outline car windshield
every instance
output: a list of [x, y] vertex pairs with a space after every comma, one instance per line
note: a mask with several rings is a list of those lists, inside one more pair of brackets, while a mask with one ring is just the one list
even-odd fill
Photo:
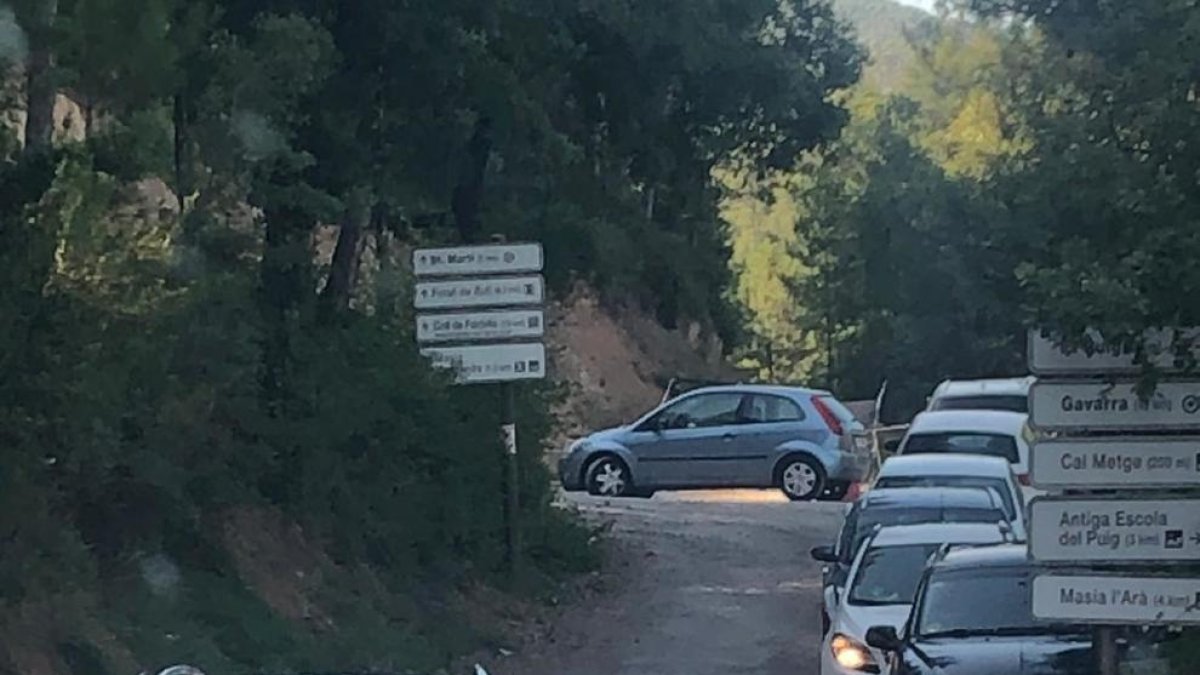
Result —
[[939, 547], [935, 544], [871, 548], [865, 552], [850, 589], [849, 602], [855, 605], [869, 605], [908, 604], [912, 602], [925, 565], [929, 558]]
[[1011, 463], [1018, 463], [1020, 459], [1015, 437], [1009, 435], [972, 432], [939, 432], [935, 433], [919, 433], [910, 435], [903, 445], [903, 454], [962, 453], [1001, 457], [1006, 459]]
[[1017, 511], [1013, 496], [1006, 480], [1002, 478], [995, 478], [968, 476], [886, 476], [878, 479], [875, 486], [877, 489], [884, 488], [935, 488], [942, 487], [981, 488], [990, 490], [997, 494], [1003, 503], [1007, 519], [1015, 520]]
[[1036, 623], [1032, 614], [1029, 570], [1018, 568], [1009, 570], [981, 570], [977, 569], [936, 572], [930, 576], [927, 587], [921, 600], [915, 631], [918, 636], [924, 638], [1003, 634], [1026, 635], [1063, 632], [1063, 627]]
[[932, 409], [937, 410], [990, 410], [1028, 413], [1028, 397], [1019, 395], [976, 395], [972, 396], [944, 397], [935, 400]]
[[865, 509], [859, 515], [854, 532], [854, 539], [843, 552], [847, 558], [852, 558], [862, 544], [874, 531], [876, 527], [886, 527], [940, 522], [955, 523], [995, 523], [1007, 519], [1001, 510], [988, 508], [962, 507], [905, 507], [907, 508]]

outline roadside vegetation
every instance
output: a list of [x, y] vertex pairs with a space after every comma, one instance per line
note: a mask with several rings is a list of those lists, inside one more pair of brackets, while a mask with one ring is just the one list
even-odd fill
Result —
[[[824, 5], [770, 0], [654, 4], [517, 0], [416, 2], [305, 0], [16, 0], [0, 7], [0, 55], [7, 63], [0, 137], [0, 577], [0, 672], [122, 674], [186, 660], [218, 673], [374, 668], [431, 673], [456, 654], [496, 643], [477, 616], [507, 604], [471, 602], [504, 579], [502, 466], [495, 392], [454, 388], [417, 356], [411, 333], [407, 252], [416, 244], [487, 240], [493, 234], [544, 241], [553, 288], [584, 280], [610, 300], [642, 304], [669, 327], [688, 317], [735, 332], [712, 166], [738, 148], [749, 170], [786, 167], [798, 153], [837, 136], [845, 115], [828, 97], [857, 79], [858, 53]], [[528, 388], [521, 397], [522, 521], [528, 577], [508, 592], [533, 598], [558, 576], [590, 569], [597, 559], [584, 526], [551, 504], [550, 479], [540, 460], [557, 391]]]

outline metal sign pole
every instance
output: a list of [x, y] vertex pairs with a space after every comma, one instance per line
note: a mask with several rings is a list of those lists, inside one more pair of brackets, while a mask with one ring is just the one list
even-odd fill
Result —
[[519, 483], [519, 472], [515, 393], [514, 385], [508, 381], [500, 384], [502, 403], [502, 432], [505, 448], [507, 473], [506, 508], [506, 528], [508, 563], [511, 581], [515, 584], [519, 581], [521, 569], [520, 512]]
[[1097, 660], [1097, 675], [1120, 675], [1117, 638], [1117, 630], [1111, 626], [1096, 626], [1093, 632], [1093, 651]]

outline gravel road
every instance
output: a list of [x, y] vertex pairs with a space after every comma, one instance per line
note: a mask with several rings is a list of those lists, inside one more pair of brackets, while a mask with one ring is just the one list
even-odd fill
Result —
[[778, 492], [725, 491], [661, 494], [650, 500], [606, 500], [573, 496], [565, 498], [595, 522], [612, 522], [609, 564], [602, 581], [605, 591], [567, 605], [547, 638], [519, 654], [488, 666], [493, 675], [816, 675], [819, 638], [820, 567], [807, 556], [810, 547], [831, 542], [840, 522], [843, 505], [834, 503], [788, 504]]

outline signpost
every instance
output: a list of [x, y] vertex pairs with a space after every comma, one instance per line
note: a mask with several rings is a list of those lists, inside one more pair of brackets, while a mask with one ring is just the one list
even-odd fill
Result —
[[1034, 486], [1046, 490], [1081, 490], [1151, 488], [1200, 488], [1200, 438], [1146, 437], [1045, 439], [1037, 443], [1031, 458], [1031, 472]]
[[515, 581], [519, 574], [520, 559], [518, 447], [514, 382], [546, 378], [546, 351], [543, 343], [545, 287], [541, 273], [544, 265], [543, 248], [537, 243], [498, 243], [489, 245], [420, 249], [413, 252], [412, 265], [417, 281], [413, 304], [420, 312], [416, 318], [416, 337], [422, 352], [437, 367], [452, 369], [459, 385], [498, 384], [502, 403], [501, 431], [507, 463], [506, 523], [510, 571]]
[[1155, 576], [1129, 576], [1069, 574], [1049, 574], [1034, 578], [1032, 607], [1035, 618], [1046, 621], [1128, 625], [1161, 625], [1200, 624], [1200, 579], [1192, 579]]
[[545, 329], [544, 312], [540, 309], [508, 310], [419, 315], [417, 321], [417, 340], [422, 343], [472, 342], [485, 341], [542, 338]]
[[[1144, 397], [1135, 378], [1142, 368], [1134, 354], [1117, 350], [1067, 353], [1036, 330], [1029, 336], [1029, 367], [1040, 378], [1029, 391], [1030, 424], [1042, 433], [1031, 449], [1032, 484], [1058, 494], [1033, 499], [1029, 507], [1029, 548], [1032, 559], [1058, 569], [1038, 573], [1031, 586], [1033, 614], [1040, 620], [1080, 622], [1096, 626], [1093, 643], [1099, 675], [1118, 675], [1116, 625], [1200, 623], [1200, 579], [1163, 574], [1175, 566], [1200, 562], [1200, 500], [1194, 491], [1200, 487], [1200, 383], [1166, 379]], [[1176, 331], [1148, 331], [1145, 361], [1165, 372], [1178, 374], [1174, 343]], [[1170, 491], [1191, 489], [1191, 496], [1171, 496]], [[1195, 338], [1196, 330], [1179, 332], [1185, 340]], [[1093, 334], [1092, 343], [1103, 347], [1103, 341]]]
[[1151, 563], [1200, 561], [1200, 499], [1150, 500], [1143, 499], [1086, 497], [1082, 498], [1047, 497], [1034, 499], [1029, 505], [1030, 527], [1030, 552], [1035, 559], [1048, 563], [1093, 563], [1138, 562]]
[[[1028, 343], [1029, 365], [1031, 372], [1038, 376], [1061, 375], [1079, 376], [1094, 375], [1106, 376], [1117, 375], [1137, 375], [1141, 370], [1134, 354], [1126, 351], [1103, 349], [1103, 338], [1094, 332], [1091, 336], [1092, 344], [1102, 348], [1090, 355], [1082, 350], [1069, 353], [1060, 348], [1050, 339], [1037, 331], [1030, 331]], [[1145, 338], [1148, 363], [1160, 370], [1168, 372], [1176, 370], [1174, 343], [1174, 331], [1147, 331]], [[1200, 336], [1200, 329], [1181, 330], [1181, 337], [1186, 340], [1194, 340]], [[1200, 356], [1200, 347], [1192, 349], [1193, 354]]]

